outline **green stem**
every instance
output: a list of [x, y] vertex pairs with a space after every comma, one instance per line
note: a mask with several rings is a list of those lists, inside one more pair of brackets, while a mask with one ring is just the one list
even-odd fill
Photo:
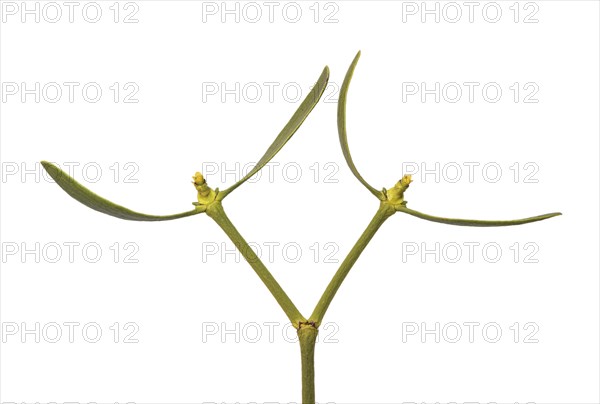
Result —
[[209, 205], [206, 212], [221, 228], [227, 235], [257, 274], [276, 300], [294, 326], [298, 329], [300, 322], [307, 321], [305, 319], [282, 288], [238, 231], [226, 215], [224, 210], [220, 201], [215, 201]]
[[327, 287], [315, 308], [309, 320], [315, 323], [318, 328], [330, 304], [339, 288], [353, 266], [367, 245], [384, 222], [388, 218], [394, 214], [395, 210], [393, 206], [387, 202], [382, 201], [375, 215], [352, 249], [342, 263]]
[[301, 352], [302, 378], [302, 404], [315, 404], [315, 386], [314, 381], [315, 377], [314, 358], [314, 353], [318, 329], [312, 325], [303, 323], [298, 330], [298, 334]]

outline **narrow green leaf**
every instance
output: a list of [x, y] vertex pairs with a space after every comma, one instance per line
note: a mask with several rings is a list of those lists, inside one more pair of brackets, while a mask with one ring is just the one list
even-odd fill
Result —
[[340, 142], [345, 159], [349, 167], [356, 178], [374, 195], [380, 199], [382, 199], [382, 192], [376, 189], [369, 184], [365, 180], [358, 171], [352, 159], [347, 140], [346, 119], [346, 107], [348, 90], [354, 71], [360, 57], [361, 53], [360, 50], [355, 57], [346, 74], [340, 92], [338, 104], [337, 121], [339, 137]]
[[547, 219], [563, 214], [558, 212], [526, 218], [513, 220], [482, 220], [460, 219], [439, 217], [426, 214], [404, 207], [402, 208], [398, 208], [397, 211], [406, 213], [413, 216], [426, 220], [434, 222], [460, 226], [483, 227], [495, 227], [519, 225], [530, 223]]
[[73, 198], [85, 205], [93, 209], [111, 216], [126, 220], [143, 221], [160, 221], [171, 220], [193, 215], [200, 213], [204, 211], [201, 207], [193, 210], [176, 214], [164, 216], [158, 216], [139, 213], [114, 203], [94, 193], [79, 183], [73, 178], [56, 166], [46, 161], [41, 161], [42, 164], [45, 169], [61, 188]]
[[319, 101], [327, 85], [329, 78], [329, 68], [326, 66], [318, 80], [315, 84], [313, 88], [300, 105], [290, 120], [285, 126], [263, 156], [248, 174], [235, 184], [227, 189], [220, 192], [220, 199], [222, 199], [254, 175], [268, 163], [281, 149], [285, 145], [298, 129]]

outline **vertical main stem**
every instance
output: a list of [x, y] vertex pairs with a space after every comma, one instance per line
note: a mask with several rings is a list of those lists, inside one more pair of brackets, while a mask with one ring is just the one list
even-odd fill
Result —
[[314, 355], [315, 348], [318, 331], [319, 330], [312, 325], [302, 323], [298, 331], [301, 353], [302, 379], [302, 404], [315, 404], [315, 378]]

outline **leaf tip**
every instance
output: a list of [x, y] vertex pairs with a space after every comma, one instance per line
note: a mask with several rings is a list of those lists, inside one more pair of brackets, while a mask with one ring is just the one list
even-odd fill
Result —
[[50, 162], [44, 160], [40, 161], [40, 162], [43, 167], [50, 176], [56, 181], [58, 177], [62, 176], [61, 175], [61, 171], [57, 166]]

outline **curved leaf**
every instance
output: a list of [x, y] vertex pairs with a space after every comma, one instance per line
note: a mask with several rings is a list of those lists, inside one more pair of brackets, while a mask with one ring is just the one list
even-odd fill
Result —
[[329, 68], [326, 66], [323, 71], [317, 82], [298, 108], [290, 120], [282, 130], [263, 156], [248, 174], [235, 184], [225, 190], [220, 192], [220, 199], [222, 199], [254, 175], [268, 163], [281, 149], [285, 145], [298, 129], [319, 101], [327, 85], [329, 78]]
[[519, 225], [530, 223], [547, 219], [557, 216], [562, 215], [562, 213], [558, 212], [541, 215], [527, 218], [512, 220], [482, 220], [460, 219], [439, 217], [426, 214], [404, 207], [396, 209], [397, 211], [406, 213], [413, 216], [426, 220], [434, 222], [461, 226], [484, 227], [495, 227]]
[[347, 72], [342, 85], [338, 102], [337, 123], [340, 143], [342, 148], [343, 154], [348, 165], [355, 177], [374, 195], [380, 199], [382, 199], [382, 192], [376, 189], [366, 182], [366, 181], [359, 173], [352, 159], [349, 148], [347, 139], [346, 122], [346, 106], [348, 89], [356, 66], [361, 54], [360, 50], [355, 57]]
[[42, 164], [45, 169], [61, 188], [73, 198], [92, 209], [124, 220], [143, 221], [160, 221], [171, 220], [198, 214], [204, 211], [201, 207], [193, 210], [176, 214], [164, 216], [158, 216], [139, 213], [114, 203], [94, 193], [79, 183], [73, 178], [56, 166], [46, 161], [41, 161]]

